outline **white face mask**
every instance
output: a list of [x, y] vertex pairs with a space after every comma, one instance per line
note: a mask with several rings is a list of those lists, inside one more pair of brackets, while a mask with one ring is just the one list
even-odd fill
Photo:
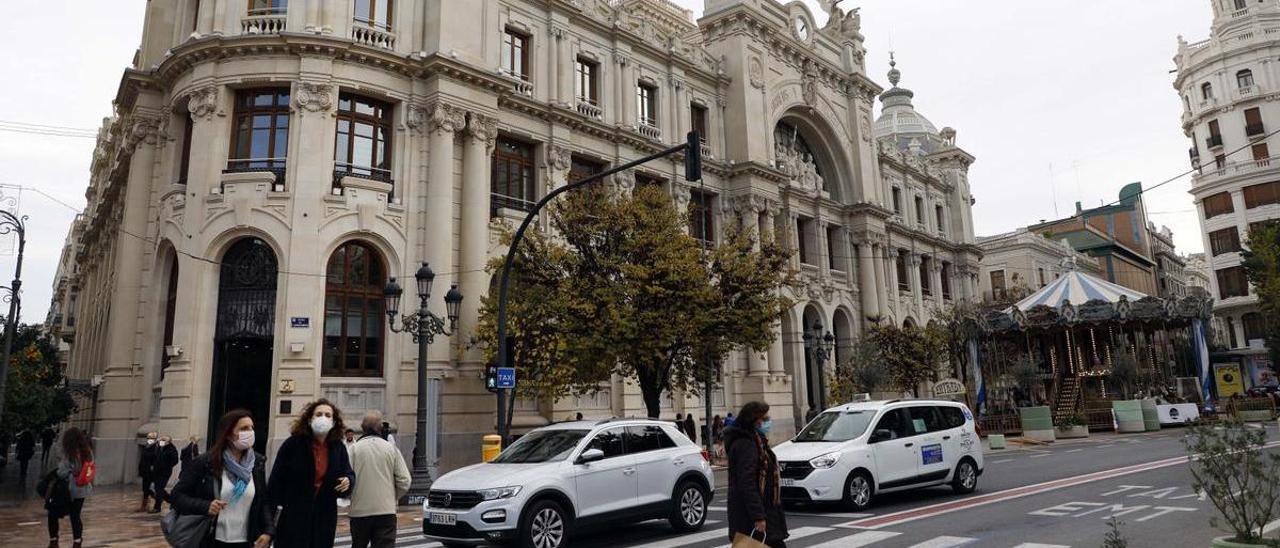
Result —
[[235, 448], [242, 451], [251, 448], [255, 443], [255, 431], [251, 430], [246, 431], [241, 431], [237, 433], [237, 439], [233, 440], [232, 443]]
[[318, 416], [317, 417], [313, 417], [310, 424], [313, 431], [316, 436], [321, 437], [325, 436], [332, 428], [335, 423], [331, 417]]
[[156, 441], [155, 439], [148, 439], [147, 438], [146, 443], [148, 446], [153, 445], [157, 442]]
[[160, 440], [157, 444], [161, 447], [167, 446], [168, 442], [164, 440]]

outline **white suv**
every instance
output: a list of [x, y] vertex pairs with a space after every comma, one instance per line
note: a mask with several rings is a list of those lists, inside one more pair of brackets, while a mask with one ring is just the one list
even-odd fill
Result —
[[964, 404], [946, 401], [918, 400], [892, 400], [888, 401], [853, 403], [829, 409], [817, 416], [794, 438], [778, 446], [775, 451], [781, 466], [782, 496], [785, 502], [841, 501], [850, 509], [860, 511], [869, 507], [875, 494], [950, 483], [958, 493], [973, 492], [983, 469], [983, 453], [972, 414]]
[[670, 423], [645, 419], [561, 422], [529, 432], [503, 451], [494, 461], [470, 466], [443, 475], [432, 485], [423, 508], [423, 531], [426, 536], [442, 541], [445, 546], [516, 542], [520, 547], [555, 548], [566, 546], [571, 533], [602, 524], [665, 518], [680, 532], [701, 529], [714, 490], [712, 470], [704, 452]]

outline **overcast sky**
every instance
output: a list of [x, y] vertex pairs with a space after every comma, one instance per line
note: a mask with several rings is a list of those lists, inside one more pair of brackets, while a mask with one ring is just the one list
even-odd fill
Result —
[[[977, 157], [970, 176], [977, 202], [974, 213], [978, 235], [992, 234], [1072, 213], [1076, 200], [1092, 207], [1115, 199], [1121, 185], [1138, 180], [1148, 186], [1188, 171], [1187, 142], [1179, 126], [1180, 102], [1170, 83], [1178, 33], [1193, 41], [1207, 37], [1211, 16], [1208, 0], [1161, 0], [1157, 2], [1119, 2], [1112, 0], [845, 0], [846, 8], [860, 6], [871, 77], [887, 88], [888, 50], [896, 50], [904, 85], [916, 92], [916, 109], [937, 125], [957, 128], [958, 144]], [[20, 212], [30, 216], [24, 274], [23, 322], [44, 321], [60, 250], [75, 208], [83, 208], [93, 139], [39, 135], [5, 130], [7, 121], [94, 130], [111, 111], [111, 99], [140, 39], [144, 0], [42, 0], [40, 8], [19, 10], [0, 20], [0, 74], [7, 75], [0, 99], [0, 185], [22, 185]], [[1187, 176], [1153, 191], [1146, 197], [1154, 222], [1172, 227], [1179, 252], [1201, 251], [1202, 245]], [[0, 255], [0, 283], [7, 285], [13, 273], [13, 255]], [[673, 0], [700, 13], [703, 0]], [[821, 25], [825, 20], [815, 0], [807, 0]], [[0, 194], [11, 195], [19, 190], [0, 186]], [[122, 264], [121, 273], [138, 272]]]

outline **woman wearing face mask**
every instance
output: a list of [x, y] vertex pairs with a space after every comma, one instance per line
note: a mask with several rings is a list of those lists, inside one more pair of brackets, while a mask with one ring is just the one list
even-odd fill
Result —
[[337, 518], [336, 498], [349, 495], [355, 478], [343, 440], [344, 427], [339, 410], [324, 398], [307, 404], [292, 426], [290, 437], [281, 445], [271, 472], [269, 484], [272, 505], [282, 507], [276, 529], [275, 546], [281, 548], [329, 548], [333, 547]]
[[253, 450], [255, 439], [254, 422], [247, 410], [234, 410], [225, 414], [218, 422], [214, 444], [209, 451], [196, 457], [181, 469], [179, 479], [169, 496], [170, 504], [181, 514], [210, 516], [214, 523], [202, 547], [219, 548], [266, 548], [274, 535], [274, 509], [267, 501], [267, 483], [265, 479], [265, 457]]
[[780, 473], [777, 459], [769, 445], [768, 436], [771, 426], [768, 403], [752, 401], [743, 406], [734, 423], [723, 430], [723, 442], [728, 458], [728, 522], [730, 543], [737, 534], [753, 536], [757, 540], [763, 540], [770, 548], [786, 548], [785, 539], [789, 536], [781, 499]]

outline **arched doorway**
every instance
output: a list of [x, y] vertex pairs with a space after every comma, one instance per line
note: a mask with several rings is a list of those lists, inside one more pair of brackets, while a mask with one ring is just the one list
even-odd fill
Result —
[[848, 313], [845, 309], [841, 308], [835, 311], [832, 323], [833, 327], [832, 332], [835, 338], [835, 344], [833, 358], [835, 364], [841, 363], [849, 357], [853, 343], [853, 324]]
[[251, 237], [236, 241], [223, 257], [220, 270], [208, 431], [208, 439], [213, 440], [218, 419], [228, 410], [243, 408], [251, 412], [255, 420], [256, 440], [255, 449], [265, 452], [268, 435], [273, 358], [277, 280], [277, 259], [271, 247], [263, 240]]

